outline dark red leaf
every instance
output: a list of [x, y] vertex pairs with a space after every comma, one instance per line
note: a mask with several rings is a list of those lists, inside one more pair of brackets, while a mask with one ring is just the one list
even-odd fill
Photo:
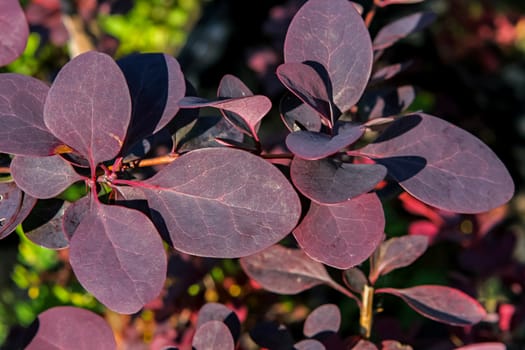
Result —
[[23, 224], [24, 233], [29, 240], [38, 245], [51, 249], [63, 249], [69, 247], [69, 240], [62, 228], [63, 217], [65, 211], [71, 204], [58, 199], [39, 200], [27, 219]]
[[277, 75], [283, 85], [296, 95], [297, 97], [317, 111], [332, 126], [334, 121], [332, 113], [331, 98], [328, 93], [326, 85], [322, 78], [314, 68], [306, 64], [295, 62], [281, 64], [277, 69]]
[[305, 131], [303, 130], [291, 133], [286, 137], [286, 144], [290, 151], [294, 153], [298, 157], [309, 160], [315, 160], [324, 158], [334, 154], [357, 141], [363, 134], [365, 130], [363, 126], [346, 123], [338, 127], [336, 135], [332, 137], [324, 133], [318, 132]]
[[240, 259], [241, 266], [247, 275], [269, 291], [281, 294], [296, 294], [321, 284], [330, 284], [332, 281], [325, 268], [321, 263], [311, 260], [302, 250], [285, 248], [279, 245], [275, 245], [262, 251], [262, 252], [249, 256]]
[[514, 190], [513, 180], [505, 167], [492, 150], [473, 135], [439, 118], [421, 113], [399, 118], [391, 126], [372, 143], [360, 150], [364, 155], [369, 156], [387, 167], [390, 175], [394, 177], [406, 191], [427, 204], [450, 211], [465, 213], [476, 213], [486, 211], [503, 204], [512, 197]]
[[407, 266], [411, 264], [424, 253], [428, 245], [428, 237], [420, 235], [411, 235], [409, 236], [405, 236], [392, 238], [382, 243], [379, 248], [375, 262], [375, 270], [370, 273], [376, 277], [386, 274], [395, 269]]
[[456, 350], [506, 350], [507, 348], [505, 344], [501, 343], [491, 342], [493, 343], [478, 343], [460, 347], [455, 349]]
[[324, 0], [310, 0], [297, 12], [289, 26], [286, 36], [284, 50], [285, 63], [296, 62], [302, 63], [311, 62], [324, 80], [331, 83], [328, 90], [335, 104], [342, 113], [349, 110], [360, 98], [369, 79], [372, 65], [372, 48], [370, 36], [364, 22], [352, 3], [346, 0], [332, 0], [328, 2]]
[[278, 169], [264, 160], [247, 152], [228, 148], [208, 148], [189, 152], [168, 165], [153, 177], [144, 182], [146, 186], [143, 190], [151, 209], [161, 214], [169, 231], [174, 247], [179, 250], [194, 255], [224, 258], [246, 256], [270, 246], [286, 236], [295, 226], [299, 218], [301, 209], [299, 198], [291, 185]]
[[320, 131], [322, 125], [320, 115], [308, 105], [303, 103], [294, 95], [290, 94], [286, 94], [282, 99], [280, 103], [280, 115], [285, 125], [291, 132], [300, 130], [298, 123], [307, 130], [310, 131], [316, 132]]
[[65, 65], [58, 74], [50, 90], [44, 106], [44, 120], [47, 127], [57, 137], [80, 153], [90, 161], [90, 166], [94, 170], [96, 164], [114, 158], [119, 152], [123, 144], [131, 115], [131, 99], [124, 75], [118, 66], [111, 57], [105, 54], [92, 51], [79, 55]]
[[375, 37], [373, 41], [373, 50], [382, 50], [393, 45], [396, 42], [415, 32], [422, 30], [433, 22], [436, 17], [434, 13], [426, 12], [420, 12], [399, 19], [384, 26]]
[[456, 289], [444, 286], [426, 285], [404, 289], [397, 289], [391, 288], [377, 289], [375, 293], [387, 293], [395, 295], [402, 299], [413, 309], [419, 313], [433, 320], [456, 326], [466, 326], [476, 324], [485, 317], [486, 313], [480, 303], [468, 295]]
[[364, 340], [360, 340], [353, 348], [352, 346], [352, 350], [378, 350], [378, 348], [372, 343], [368, 341]]
[[74, 307], [66, 306], [62, 306], [49, 309], [39, 315], [38, 320], [38, 330], [35, 337], [25, 350], [71, 350], [69, 349], [82, 350], [105, 349], [109, 350], [117, 347], [112, 330], [103, 318], [90, 311]]
[[0, 74], [0, 117], [2, 121], [2, 126], [0, 129], [0, 152], [22, 155], [33, 156], [48, 156], [54, 154], [57, 147], [63, 144], [45, 127], [43, 116], [44, 102], [48, 92], [49, 87], [39, 80], [24, 75], [10, 74]]
[[18, 0], [2, 0], [0, 3], [0, 33], [2, 33], [0, 40], [0, 66], [7, 65], [16, 59], [24, 52], [27, 42], [29, 34], [29, 27], [23, 10]]
[[13, 178], [18, 186], [24, 191], [34, 197], [43, 199], [55, 197], [72, 184], [83, 179], [73, 168], [70, 164], [61, 157], [57, 155], [48, 157], [36, 157], [16, 156], [13, 160], [10, 167]]
[[81, 198], [67, 207], [64, 213], [62, 225], [63, 231], [65, 233], [69, 240], [71, 239], [78, 226], [86, 214], [90, 212], [91, 204], [91, 196], [90, 195]]
[[239, 338], [241, 329], [241, 325], [239, 319], [236, 314], [232, 310], [225, 306], [221, 304], [217, 303], [207, 303], [199, 309], [198, 319], [196, 329], [198, 329], [205, 324], [210, 321], [219, 321], [224, 323], [228, 328], [231, 333], [235, 342]]
[[207, 322], [197, 329], [193, 339], [192, 345], [195, 350], [215, 350], [219, 349], [224, 350], [234, 350], [235, 346], [233, 338], [225, 324], [219, 321], [212, 320]]
[[325, 304], [320, 306], [311, 312], [306, 319], [304, 325], [303, 332], [306, 337], [314, 337], [322, 333], [327, 332], [338, 333], [341, 323], [341, 314], [338, 307], [333, 304]]
[[293, 233], [299, 244], [311, 258], [339, 269], [348, 269], [362, 262], [370, 256], [383, 239], [385, 222], [382, 206], [376, 194], [372, 193], [359, 196], [346, 202], [334, 205], [320, 205], [312, 202], [308, 213]]
[[[232, 75], [225, 75], [221, 80], [219, 84], [217, 95], [218, 99], [226, 99], [248, 97], [254, 95], [248, 87], [238, 78]], [[242, 132], [250, 136], [256, 136], [252, 131], [258, 131], [259, 122], [252, 126], [251, 127], [248, 120], [244, 120], [243, 117], [235, 113], [226, 110], [220, 109], [221, 113], [227, 121]]]
[[130, 314], [136, 312], [152, 299], [158, 296], [164, 284], [167, 266], [166, 257], [161, 239], [151, 221], [139, 211], [119, 206], [111, 206], [98, 203], [93, 203], [90, 212], [86, 214], [75, 231], [70, 243], [70, 263], [79, 281], [83, 287], [109, 308], [120, 313]]
[[306, 339], [294, 344], [293, 350], [324, 350], [326, 349], [324, 345], [320, 342], [318, 340], [312, 339]]
[[310, 199], [321, 204], [333, 204], [343, 202], [367, 192], [373, 189], [386, 175], [387, 171], [384, 166], [375, 164], [356, 164], [342, 163], [328, 158], [319, 160], [304, 160], [295, 156], [291, 164], [291, 177], [294, 184], [301, 193]]

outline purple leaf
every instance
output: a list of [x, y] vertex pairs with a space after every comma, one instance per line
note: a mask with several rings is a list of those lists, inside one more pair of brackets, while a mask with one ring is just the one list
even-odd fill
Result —
[[259, 346], [273, 350], [286, 350], [293, 349], [294, 340], [291, 334], [288, 330], [285, 325], [274, 323], [276, 322], [259, 322], [250, 331], [250, 336]]
[[408, 62], [398, 63], [394, 64], [383, 67], [374, 72], [371, 79], [371, 84], [382, 82], [389, 79], [406, 70], [412, 63], [412, 61], [406, 61]]
[[89, 213], [91, 209], [91, 196], [88, 195], [79, 199], [75, 202], [70, 204], [66, 209], [64, 213], [62, 225], [63, 232], [64, 232], [70, 241], [73, 235], [80, 223], [83, 219], [85, 215]]
[[74, 272], [82, 286], [106, 306], [116, 312], [127, 314], [136, 312], [161, 292], [166, 276], [167, 263], [162, 241], [155, 228], [148, 218], [139, 211], [118, 206], [112, 206], [95, 203], [79, 224], [70, 242], [70, 262]]
[[18, 0], [2, 0], [0, 3], [0, 31], [2, 35], [0, 38], [0, 66], [7, 65], [16, 59], [24, 52], [27, 42], [29, 34], [29, 27], [23, 10]]
[[[22, 202], [13, 217], [9, 213], [12, 209], [11, 205], [14, 203], [9, 204], [1, 203], [5, 200], [6, 192], [9, 196], [9, 187], [4, 187], [9, 184], [4, 183], [0, 183], [0, 197], [3, 199], [0, 199], [0, 239], [3, 239], [16, 229], [16, 225], [17, 226], [29, 215], [36, 203], [37, 199], [26, 194], [23, 194], [22, 198]], [[16, 184], [10, 183], [14, 186]], [[17, 188], [18, 192], [20, 190]]]
[[399, 19], [384, 26], [375, 37], [373, 41], [373, 50], [382, 50], [391, 46], [396, 42], [415, 32], [422, 30], [433, 22], [436, 17], [434, 13], [426, 12], [420, 12]]
[[416, 95], [416, 92], [413, 86], [406, 85], [395, 88], [389, 88], [367, 91], [359, 103], [359, 107], [358, 114], [362, 120], [370, 120], [386, 116], [398, 115], [409, 107], [415, 99]]
[[419, 235], [411, 235], [392, 238], [382, 243], [379, 248], [375, 264], [375, 269], [370, 274], [376, 276], [384, 275], [395, 269], [407, 266], [411, 264], [424, 253], [428, 245], [428, 237]]
[[324, 350], [326, 349], [324, 345], [320, 342], [318, 340], [312, 339], [306, 339], [294, 344], [293, 350]]
[[375, 164], [351, 164], [338, 162], [331, 159], [311, 160], [304, 160], [295, 156], [291, 164], [291, 177], [294, 184], [303, 195], [320, 204], [331, 204], [340, 203], [367, 192], [373, 189], [386, 175], [387, 171], [384, 166]]
[[49, 309], [39, 315], [38, 320], [38, 330], [35, 337], [25, 350], [67, 350], [71, 349], [82, 350], [105, 349], [116, 349], [117, 346], [115, 340], [112, 330], [102, 317], [90, 311], [74, 307], [66, 306], [62, 306]]
[[57, 155], [48, 157], [34, 157], [16, 156], [11, 163], [11, 171], [13, 178], [19, 187], [24, 191], [34, 197], [43, 199], [55, 197], [66, 189], [72, 184], [83, 179], [73, 168], [70, 164], [61, 157]]
[[295, 226], [299, 218], [301, 209], [299, 198], [290, 183], [274, 166], [262, 159], [247, 152], [229, 148], [208, 148], [189, 152], [165, 167], [153, 177], [145, 181], [143, 190], [151, 209], [161, 214], [169, 231], [174, 247], [180, 251], [195, 255], [222, 258], [246, 256], [261, 250], [277, 242], [288, 234]]
[[424, 316], [433, 320], [456, 326], [466, 326], [475, 324], [482, 320], [485, 316], [486, 312], [476, 300], [464, 293], [456, 289], [444, 286], [430, 285], [425, 285], [404, 289], [385, 288], [376, 290], [376, 293], [386, 293], [396, 295], [402, 299], [413, 309]]
[[235, 342], [239, 338], [240, 334], [241, 326], [240, 322], [236, 314], [232, 310], [225, 306], [221, 304], [217, 303], [207, 303], [199, 309], [198, 319], [196, 329], [198, 329], [205, 324], [210, 321], [219, 321], [224, 323], [228, 328], [231, 333]]
[[32, 211], [27, 220], [23, 223], [23, 227], [26, 237], [34, 243], [47, 248], [57, 250], [69, 247], [69, 240], [62, 228], [63, 217], [66, 209], [72, 204], [58, 199], [49, 199], [47, 200], [40, 200]]
[[179, 138], [177, 141], [177, 151], [180, 153], [207, 147], [222, 147], [222, 144], [216, 139], [225, 139], [242, 142], [244, 137], [242, 133], [224, 118], [219, 116], [206, 116], [204, 117], [199, 117], [189, 130], [184, 133], [175, 135]]
[[325, 80], [331, 83], [327, 90], [341, 113], [350, 109], [360, 98], [369, 79], [372, 65], [372, 45], [368, 31], [361, 17], [352, 3], [346, 0], [332, 0], [328, 2], [324, 0], [309, 0], [295, 15], [287, 31], [284, 48], [284, 57], [286, 63], [295, 62], [303, 63], [311, 62]]
[[331, 284], [332, 281], [325, 268], [321, 263], [311, 260], [302, 250], [285, 248], [279, 245], [275, 245], [259, 253], [239, 259], [241, 266], [247, 275], [261, 285], [264, 289], [281, 294], [296, 294], [321, 284]]
[[450, 211], [464, 213], [475, 213], [487, 211], [503, 204], [513, 196], [514, 184], [507, 170], [491, 149], [470, 133], [436, 117], [421, 113], [400, 118], [394, 122], [373, 142], [360, 150], [361, 154], [371, 157], [388, 168], [389, 174], [395, 178], [406, 191], [427, 204]]
[[372, 343], [368, 341], [364, 340], [360, 340], [356, 345], [352, 347], [352, 350], [378, 350], [378, 348]]
[[[238, 78], [232, 75], [225, 75], [220, 81], [217, 94], [219, 99], [223, 100], [226, 99], [248, 97], [254, 95], [248, 87]], [[251, 131], [258, 131], [258, 123], [250, 127], [249, 120], [244, 120], [243, 117], [235, 113], [221, 109], [220, 112], [228, 122], [242, 132], [250, 136], [257, 136]]]
[[503, 350], [507, 349], [506, 345], [502, 343], [490, 342], [492, 343], [480, 343], [463, 346], [455, 349], [456, 350]]
[[310, 338], [325, 332], [334, 333], [338, 333], [341, 323], [341, 314], [338, 307], [333, 304], [325, 304], [320, 306], [311, 312], [306, 319], [304, 325], [303, 332], [305, 336]]
[[43, 118], [44, 102], [48, 92], [49, 87], [39, 80], [30, 77], [17, 74], [0, 74], [0, 118], [2, 121], [2, 126], [0, 129], [0, 152], [19, 155], [36, 156], [48, 156], [54, 154], [56, 150], [62, 143], [45, 126]]
[[50, 90], [44, 106], [44, 120], [47, 127], [53, 134], [87, 158], [93, 171], [97, 164], [115, 157], [122, 147], [131, 115], [131, 99], [124, 75], [112, 58], [105, 54], [92, 51], [79, 55], [65, 65], [58, 74]]
[[16, 185], [14, 182], [4, 183], [0, 182], [0, 238], [3, 238], [10, 234], [22, 220], [19, 219], [19, 213], [22, 206], [24, 194]]
[[215, 350], [219, 349], [224, 350], [234, 350], [235, 346], [233, 338], [225, 324], [219, 321], [212, 320], [207, 322], [197, 329], [193, 339], [192, 345], [195, 350]]
[[357, 293], [362, 293], [365, 285], [367, 285], [368, 281], [364, 273], [360, 269], [355, 267], [344, 271], [343, 276], [343, 280], [346, 286], [353, 291]]
[[294, 153], [298, 157], [309, 160], [315, 160], [324, 158], [334, 154], [357, 141], [363, 134], [365, 129], [362, 126], [349, 123], [345, 123], [339, 127], [335, 136], [331, 137], [329, 135], [319, 132], [304, 131], [302, 130], [289, 134], [286, 139], [286, 144], [290, 151]]
[[331, 126], [334, 122], [332, 112], [331, 99], [328, 93], [326, 85], [322, 78], [315, 69], [308, 65], [302, 63], [292, 62], [281, 64], [277, 69], [277, 75], [283, 85], [296, 95], [300, 99], [322, 115]]
[[320, 115], [308, 105], [303, 103], [295, 95], [287, 94], [282, 99], [280, 103], [280, 115], [285, 125], [291, 132], [300, 130], [299, 129], [297, 124], [299, 124], [309, 131], [317, 132], [321, 130], [322, 125]]
[[341, 269], [347, 269], [359, 264], [369, 257], [382, 241], [385, 222], [383, 210], [377, 195], [373, 194], [365, 194], [343, 203], [334, 205], [320, 205], [312, 202], [308, 213], [293, 233], [299, 244], [311, 258], [333, 267]]

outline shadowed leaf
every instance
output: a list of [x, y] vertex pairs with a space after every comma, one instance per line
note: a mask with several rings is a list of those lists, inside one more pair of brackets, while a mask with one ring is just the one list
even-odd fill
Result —
[[397, 341], [391, 340], [385, 340], [381, 342], [382, 347], [381, 350], [413, 350], [413, 348], [409, 345], [404, 345], [401, 343]]
[[312, 339], [306, 339], [294, 344], [293, 350], [324, 350], [326, 349], [324, 345], [320, 342], [318, 340]]
[[383, 239], [385, 221], [382, 206], [376, 194], [365, 194], [346, 202], [333, 205], [320, 205], [312, 202], [308, 213], [293, 233], [299, 244], [311, 258], [333, 267], [341, 269], [348, 269], [362, 262], [370, 256]]
[[365, 275], [359, 268], [350, 268], [352, 269], [345, 270], [343, 274], [343, 280], [346, 286], [353, 291], [357, 293], [362, 293], [365, 285], [369, 284], [367, 278]]
[[406, 61], [408, 62], [398, 63], [386, 66], [379, 69], [373, 73], [370, 83], [372, 84], [384, 81], [390, 79], [400, 73], [407, 69], [412, 63], [412, 61]]
[[14, 182], [10, 182], [8, 183], [0, 183], [0, 238], [3, 238], [10, 234], [22, 220], [19, 219], [19, 213], [21, 208], [24, 195], [22, 191], [18, 188]]
[[79, 199], [75, 202], [70, 204], [66, 209], [64, 213], [62, 225], [63, 231], [65, 233], [69, 240], [72, 238], [75, 231], [85, 215], [90, 212], [91, 204], [91, 196], [88, 195]]
[[388, 88], [366, 91], [359, 103], [359, 107], [358, 114], [361, 120], [365, 121], [387, 116], [398, 115], [407, 109], [413, 102], [416, 96], [416, 92], [413, 86], [408, 85], [395, 88]]
[[309, 131], [316, 132], [320, 131], [322, 125], [320, 115], [309, 106], [300, 100], [295, 95], [287, 94], [280, 100], [280, 115], [285, 125], [291, 132], [298, 131], [299, 129], [297, 124], [299, 124]]
[[207, 322], [197, 329], [193, 339], [192, 345], [195, 350], [215, 350], [219, 349], [224, 350], [234, 350], [235, 346], [233, 338], [225, 324], [219, 321], [212, 320]]
[[236, 141], [240, 143], [242, 142], [244, 137], [242, 133], [224, 118], [219, 116], [204, 116], [196, 119], [196, 120], [192, 125], [188, 126], [189, 130], [186, 132], [176, 136], [180, 137], [177, 141], [177, 152], [186, 152], [207, 147], [222, 147], [222, 144], [216, 139], [226, 139]]
[[234, 341], [237, 341], [240, 335], [241, 325], [239, 320], [236, 314], [232, 310], [225, 306], [221, 304], [217, 303], [207, 303], [199, 309], [198, 319], [196, 329], [198, 329], [209, 321], [219, 321], [224, 323], [228, 328], [232, 335]]
[[294, 340], [291, 334], [285, 325], [274, 323], [276, 322], [258, 322], [250, 331], [250, 336], [259, 346], [273, 350], [288, 350], [293, 349]]
[[352, 347], [352, 350], [378, 350], [378, 348], [372, 343], [368, 341], [364, 340], [360, 340], [356, 345]]
[[247, 275], [261, 285], [264, 289], [281, 294], [296, 294], [320, 284], [330, 284], [332, 281], [325, 268], [321, 263], [311, 260], [302, 250], [296, 249], [290, 249], [279, 245], [275, 245], [256, 254], [239, 259], [241, 266]]
[[63, 231], [62, 224], [65, 210], [72, 204], [58, 199], [39, 200], [37, 204], [23, 224], [23, 227], [26, 237], [34, 243], [50, 249], [63, 249], [69, 247], [69, 240]]
[[0, 40], [0, 66], [7, 65], [19, 57], [25, 49], [29, 34], [29, 27], [23, 10], [18, 0], [2, 0], [0, 3], [0, 33], [2, 33]]
[[377, 276], [384, 275], [395, 269], [407, 266], [411, 264], [424, 253], [428, 245], [428, 237], [419, 235], [411, 235], [409, 236], [405, 236], [392, 238], [384, 242], [380, 245], [373, 274]]
[[341, 323], [341, 314], [338, 307], [333, 304], [325, 304], [320, 306], [311, 312], [306, 319], [304, 325], [303, 332], [306, 337], [313, 337], [319, 334], [328, 332], [333, 333], [338, 333]]
[[393, 45], [396, 42], [415, 32], [422, 30], [429, 25], [435, 20], [436, 16], [434, 13], [428, 12], [420, 12], [399, 19], [384, 26], [375, 37], [373, 41], [373, 50], [382, 50]]

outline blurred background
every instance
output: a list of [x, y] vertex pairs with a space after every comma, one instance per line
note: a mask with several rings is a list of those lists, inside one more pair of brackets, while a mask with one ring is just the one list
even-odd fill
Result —
[[[404, 195], [386, 200], [387, 235], [424, 234], [430, 237], [432, 244], [426, 254], [411, 266], [394, 272], [378, 282], [384, 286], [407, 287], [422, 284], [442, 284], [459, 288], [478, 298], [489, 312], [487, 319], [477, 326], [467, 329], [442, 325], [423, 318], [398, 301], [388, 298], [378, 300], [373, 340], [394, 339], [413, 345], [414, 349], [450, 349], [472, 341], [503, 341], [512, 349], [525, 349], [525, 197], [522, 189], [525, 179], [525, 1], [427, 0], [416, 4], [391, 6], [378, 10], [370, 28], [372, 38], [382, 26], [400, 17], [422, 10], [436, 12], [437, 18], [428, 28], [401, 41], [386, 51], [377, 63], [377, 67], [411, 61], [410, 67], [388, 82], [394, 86], [412, 84], [417, 90], [417, 95], [410, 107], [411, 111], [423, 111], [443, 118], [475, 134], [495, 151], [511, 172], [516, 185], [516, 196], [507, 205], [479, 215], [461, 215], [439, 211]], [[304, 0], [87, 0], [67, 1], [53, 0], [24, 0], [23, 4], [32, 31], [25, 53], [16, 61], [0, 70], [30, 75], [49, 82], [69, 59], [80, 35], [93, 47], [119, 58], [134, 52], [165, 52], [178, 59], [187, 78], [202, 96], [214, 96], [223, 74], [235, 74], [256, 93], [269, 96], [276, 107], [284, 90], [273, 73], [282, 60], [282, 47], [288, 23]], [[305, 317], [312, 309], [326, 302], [337, 303], [343, 313], [342, 336], [358, 334], [358, 311], [353, 302], [322, 286], [296, 296], [281, 296], [265, 292], [246, 277], [235, 260], [216, 260], [191, 257], [172, 252], [170, 258], [170, 273], [164, 293], [137, 315], [119, 315], [105, 309], [77, 283], [68, 263], [67, 250], [53, 251], [36, 246], [19, 234], [12, 234], [0, 243], [0, 348], [16, 349], [19, 334], [44, 310], [57, 305], [73, 305], [90, 309], [104, 316], [112, 326], [122, 349], [160, 349], [166, 345], [190, 346], [198, 309], [206, 302], [214, 301], [224, 303], [235, 310], [243, 323], [245, 333], [261, 321], [284, 323], [298, 338]], [[263, 126], [269, 143], [278, 142], [282, 129], [274, 130], [279, 122], [278, 110], [274, 107]], [[241, 336], [241, 349], [257, 349], [248, 334]], [[72, 188], [61, 196], [74, 201], [81, 195], [79, 188]], [[371, 1], [359, 1], [367, 11]], [[340, 281], [340, 271], [329, 271]]]

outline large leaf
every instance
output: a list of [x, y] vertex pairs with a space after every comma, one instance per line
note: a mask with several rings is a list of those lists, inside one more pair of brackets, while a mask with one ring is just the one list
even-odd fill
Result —
[[48, 157], [34, 157], [16, 156], [11, 163], [11, 171], [13, 178], [18, 186], [24, 191], [32, 196], [43, 199], [55, 197], [75, 182], [84, 179], [73, 168], [70, 164], [61, 157], [57, 155]]
[[308, 337], [315, 337], [315, 336], [325, 332], [336, 333], [338, 332], [341, 324], [341, 314], [338, 307], [334, 304], [325, 304], [320, 306], [314, 310], [310, 313], [305, 321], [303, 331], [304, 335]]
[[196, 327], [198, 329], [205, 324], [210, 321], [219, 321], [224, 323], [228, 328], [235, 342], [239, 338], [241, 329], [241, 325], [239, 319], [236, 314], [232, 310], [225, 306], [221, 304], [217, 303], [207, 303], [199, 309], [198, 319]]
[[79, 55], [65, 65], [58, 74], [48, 93], [44, 108], [44, 120], [47, 127], [53, 134], [80, 153], [89, 160], [93, 172], [97, 163], [114, 158], [119, 152], [123, 144], [131, 115], [131, 99], [124, 75], [112, 58], [105, 54], [92, 51]]
[[387, 293], [395, 295], [401, 298], [412, 308], [419, 313], [431, 319], [451, 325], [466, 326], [475, 324], [482, 320], [485, 316], [486, 312], [476, 300], [464, 293], [456, 289], [444, 286], [427, 285], [403, 289], [386, 288], [376, 290], [376, 293]]
[[423, 29], [432, 23], [436, 17], [434, 13], [428, 12], [420, 12], [399, 19], [383, 27], [374, 38], [373, 45], [374, 50], [382, 50], [393, 45], [396, 42], [404, 38], [410, 34]]
[[112, 206], [95, 203], [76, 229], [70, 243], [70, 262], [77, 278], [84, 288], [91, 293], [105, 305], [116, 312], [130, 314], [138, 311], [144, 305], [159, 294], [165, 281], [167, 265], [166, 257], [161, 239], [153, 225], [145, 215], [136, 210], [118, 206]]
[[372, 143], [361, 149], [361, 154], [371, 157], [388, 168], [389, 174], [395, 178], [406, 191], [427, 204], [450, 211], [466, 213], [475, 213], [487, 211], [508, 201], [513, 195], [514, 185], [510, 175], [505, 167], [492, 150], [473, 135], [439, 118], [420, 113], [400, 118], [390, 125], [387, 130]]
[[275, 245], [263, 251], [253, 255], [241, 258], [240, 261], [241, 266], [247, 275], [256, 281], [264, 288], [270, 291], [281, 294], [296, 294], [321, 284], [331, 284], [332, 281], [325, 268], [321, 263], [314, 261], [307, 256], [302, 250], [285, 248], [279, 245]]
[[106, 350], [113, 350], [117, 347], [112, 330], [103, 318], [90, 311], [74, 307], [66, 306], [62, 306], [49, 309], [39, 315], [38, 320], [38, 329], [35, 337], [25, 350], [91, 350], [95, 349]]
[[0, 239], [4, 238], [14, 231], [19, 224], [27, 217], [37, 202], [37, 199], [28, 195], [23, 193], [16, 185], [13, 181], [8, 183], [0, 183]]
[[362, 126], [349, 123], [345, 123], [338, 127], [335, 135], [331, 136], [321, 132], [314, 132], [302, 130], [291, 133], [286, 137], [286, 144], [290, 151], [294, 153], [298, 157], [309, 160], [315, 160], [324, 158], [334, 154], [357, 141], [363, 134], [365, 130]]
[[380, 243], [383, 238], [385, 221], [382, 207], [377, 195], [372, 193], [362, 195], [343, 203], [332, 205], [320, 205], [312, 202], [308, 213], [293, 233], [299, 244], [310, 257], [325, 264], [341, 269], [347, 269], [361, 263], [370, 256]]
[[237, 257], [249, 255], [268, 247], [283, 238], [296, 226], [301, 210], [299, 198], [288, 181], [274, 166], [262, 159], [247, 152], [234, 149], [218, 148], [209, 148], [193, 151], [184, 155], [164, 168], [153, 177], [145, 181], [143, 190], [151, 209], [161, 214], [169, 231], [174, 247], [179, 250], [190, 254], [211, 257]]
[[233, 338], [225, 324], [219, 321], [212, 320], [207, 322], [197, 329], [194, 336], [192, 344], [195, 350], [234, 350], [235, 346]]
[[372, 45], [368, 31], [362, 19], [350, 1], [344, 0], [309, 0], [295, 15], [287, 31], [284, 48], [284, 54], [285, 62], [311, 62], [325, 80], [329, 81], [328, 91], [341, 113], [348, 110], [357, 102], [364, 90], [370, 76], [372, 64]]
[[21, 55], [25, 49], [29, 34], [29, 27], [23, 10], [18, 0], [2, 0], [0, 3], [0, 33], [3, 33], [0, 37], [0, 66], [6, 65], [13, 61]]
[[338, 162], [329, 158], [312, 161], [294, 157], [291, 166], [291, 175], [293, 183], [301, 192], [305, 196], [318, 203], [334, 204], [346, 201], [352, 198], [372, 190], [386, 175], [387, 171], [384, 166], [376, 164], [351, 164]]
[[[62, 143], [45, 126], [43, 117], [44, 103], [46, 97], [48, 93], [49, 87], [37, 79], [22, 75], [21, 74], [0, 74], [0, 119], [2, 127], [0, 129], [0, 152], [22, 155], [35, 156], [46, 156], [54, 154], [56, 150]], [[0, 17], [3, 15], [0, 9]], [[0, 19], [0, 26], [2, 22]]]

